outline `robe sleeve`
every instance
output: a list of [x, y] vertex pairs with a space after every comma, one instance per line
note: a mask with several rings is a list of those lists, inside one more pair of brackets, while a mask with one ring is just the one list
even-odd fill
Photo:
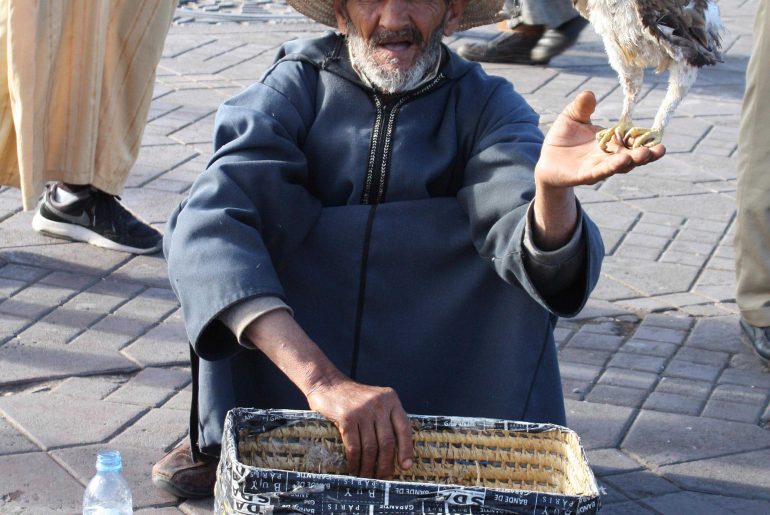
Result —
[[565, 282], [553, 293], [540, 290], [533, 279], [524, 246], [524, 239], [528, 207], [535, 194], [534, 170], [544, 138], [538, 127], [538, 117], [507, 81], [501, 81], [479, 111], [478, 123], [471, 137], [472, 143], [467, 162], [462, 186], [458, 192], [458, 200], [468, 215], [473, 243], [482, 258], [488, 260], [500, 277], [510, 284], [524, 288], [537, 302], [557, 316], [574, 316], [582, 309], [598, 279], [604, 249], [598, 229], [581, 208], [581, 232], [586, 254], [584, 264], [577, 269], [573, 277], [560, 277]]
[[164, 244], [171, 284], [180, 301], [188, 337], [198, 355], [209, 360], [224, 358], [242, 349], [231, 331], [218, 319], [218, 315], [230, 306], [247, 299], [268, 296], [286, 300], [270, 255], [284, 255], [299, 244], [312, 227], [320, 213], [321, 205], [308, 189], [308, 167], [301, 148], [307, 129], [312, 122], [314, 92], [317, 76], [311, 67], [295, 61], [277, 63], [259, 82], [221, 106], [217, 113], [214, 134], [214, 154], [207, 168], [196, 180], [187, 199], [172, 214], [167, 225]]

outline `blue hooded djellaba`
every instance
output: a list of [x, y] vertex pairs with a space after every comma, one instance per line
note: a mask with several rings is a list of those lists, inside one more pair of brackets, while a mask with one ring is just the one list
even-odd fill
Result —
[[579, 223], [585, 256], [575, 278], [547, 292], [533, 280], [523, 242], [528, 210], [535, 190], [533, 172], [543, 140], [537, 116], [507, 80], [489, 75], [445, 46], [438, 76], [412, 91], [386, 98], [364, 85], [350, 65], [343, 37], [331, 32], [319, 38], [285, 43], [277, 60], [260, 81], [222, 105], [217, 114], [212, 159], [168, 223], [164, 244], [172, 287], [180, 299], [193, 357], [194, 393], [191, 434], [204, 453], [218, 455], [225, 412], [234, 407], [308, 409], [304, 396], [260, 351], [241, 344], [218, 316], [236, 303], [258, 297], [277, 297], [291, 307], [298, 323], [342, 372], [362, 383], [395, 388], [407, 413], [481, 417], [565, 424], [565, 415], [553, 331], [557, 317], [578, 314], [597, 280], [604, 251], [598, 230], [581, 209]]

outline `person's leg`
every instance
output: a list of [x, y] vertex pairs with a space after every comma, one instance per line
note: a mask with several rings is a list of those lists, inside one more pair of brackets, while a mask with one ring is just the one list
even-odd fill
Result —
[[0, 185], [5, 186], [20, 187], [17, 153], [17, 143], [11, 105], [10, 93], [8, 89], [8, 65], [7, 56], [8, 0], [0, 0]]
[[[51, 235], [90, 243], [115, 250], [136, 253], [157, 252], [161, 246], [162, 234], [121, 205], [117, 197], [137, 156], [151, 97], [155, 70], [175, 5], [174, 0], [120, 0], [94, 3], [89, 0], [9, 0], [11, 94], [17, 131], [22, 192], [25, 209], [31, 209], [45, 182], [56, 181], [48, 187], [33, 221], [33, 228]], [[78, 192], [73, 191], [73, 186], [82, 186]], [[24, 59], [34, 54], [37, 59]]]
[[736, 298], [742, 320], [741, 325], [754, 349], [766, 364], [770, 364], [770, 259], [770, 163], [770, 134], [766, 129], [770, 124], [770, 68], [767, 57], [770, 52], [770, 0], [760, 0], [754, 24], [754, 44], [747, 71], [747, 82], [743, 105], [739, 136], [738, 163], [737, 214], [737, 229], [735, 239], [737, 284]]
[[552, 58], [569, 48], [577, 39], [581, 31], [587, 26], [587, 22], [573, 8], [571, 0], [517, 0], [510, 9], [511, 17], [507, 22], [509, 30], [503, 32], [489, 42], [467, 44], [460, 47], [458, 53], [468, 59], [477, 61], [528, 64], [546, 64]]

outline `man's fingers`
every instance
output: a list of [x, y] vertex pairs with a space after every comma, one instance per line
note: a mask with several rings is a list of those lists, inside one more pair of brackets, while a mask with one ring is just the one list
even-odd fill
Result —
[[360, 470], [358, 476], [371, 478], [375, 478], [375, 467], [377, 462], [378, 450], [378, 444], [376, 432], [374, 424], [369, 420], [363, 424], [359, 425], [359, 432], [361, 440], [360, 457]]
[[380, 479], [388, 479], [393, 476], [396, 445], [396, 439], [390, 419], [387, 412], [378, 417], [375, 428], [378, 444], [378, 448], [376, 468], [376, 477]]
[[391, 412], [391, 422], [395, 432], [396, 442], [398, 449], [398, 462], [401, 469], [408, 469], [412, 466], [414, 457], [411, 425], [407, 416], [403, 409], [400, 406]]
[[590, 118], [596, 107], [596, 99], [592, 91], [581, 91], [576, 97], [564, 110], [562, 114], [578, 122], [587, 124], [590, 123]]
[[340, 424], [338, 426], [345, 450], [347, 463], [348, 473], [355, 476], [360, 475], [361, 455], [361, 443], [359, 430], [356, 424], [344, 425]]

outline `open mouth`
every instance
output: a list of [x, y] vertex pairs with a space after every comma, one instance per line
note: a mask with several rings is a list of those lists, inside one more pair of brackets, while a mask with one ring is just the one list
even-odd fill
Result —
[[400, 53], [408, 50], [413, 44], [411, 41], [398, 41], [396, 42], [391, 42], [381, 43], [379, 46], [384, 49], [391, 52], [396, 53]]

